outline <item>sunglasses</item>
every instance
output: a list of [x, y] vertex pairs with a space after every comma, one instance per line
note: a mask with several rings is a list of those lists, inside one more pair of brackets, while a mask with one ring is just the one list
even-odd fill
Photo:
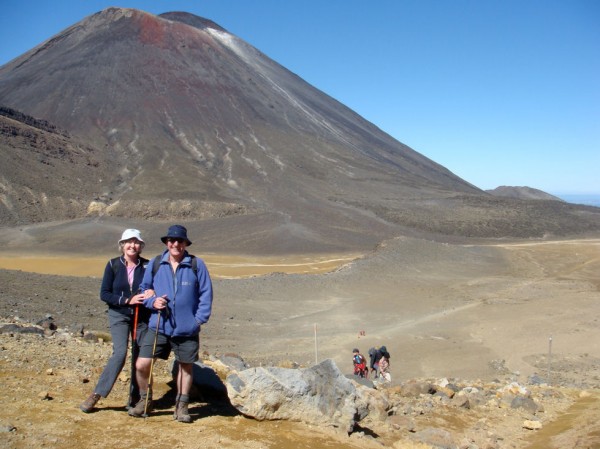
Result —
[[174, 243], [176, 242], [181, 244], [182, 243], [186, 243], [186, 240], [182, 238], [174, 238], [170, 237], [165, 240], [169, 243]]

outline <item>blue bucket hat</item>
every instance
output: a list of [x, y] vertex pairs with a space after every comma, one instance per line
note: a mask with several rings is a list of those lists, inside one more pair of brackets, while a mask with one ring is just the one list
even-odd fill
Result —
[[185, 240], [188, 246], [192, 245], [192, 242], [188, 239], [187, 234], [187, 230], [184, 226], [180, 225], [171, 225], [168, 230], [167, 235], [161, 237], [161, 241], [166, 244], [168, 238], [179, 238]]

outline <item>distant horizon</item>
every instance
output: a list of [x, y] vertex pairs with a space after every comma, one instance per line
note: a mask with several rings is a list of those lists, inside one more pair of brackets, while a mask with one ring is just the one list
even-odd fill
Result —
[[595, 197], [600, 196], [600, 192], [597, 193], [593, 192], [572, 192], [566, 191], [568, 192], [557, 192], [559, 193], [553, 192], [546, 192], [557, 196], [561, 195], [574, 196], [586, 196]]
[[540, 189], [534, 186], [528, 185], [508, 185], [504, 184], [492, 188], [486, 189], [481, 190], [493, 190], [500, 187], [528, 188], [536, 189], [555, 196], [565, 195], [569, 195], [576, 196], [576, 195], [583, 196], [600, 196], [600, 189], [598, 192], [590, 191], [580, 191], [564, 190], [558, 191], [546, 190]]
[[552, 194], [555, 196], [571, 204], [587, 205], [591, 206], [600, 207], [600, 193], [598, 194]]

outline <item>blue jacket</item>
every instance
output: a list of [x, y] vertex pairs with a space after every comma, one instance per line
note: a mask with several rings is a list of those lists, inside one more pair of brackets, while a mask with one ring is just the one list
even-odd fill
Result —
[[169, 261], [169, 254], [166, 250], [159, 256], [161, 260], [157, 273], [153, 275], [153, 268], [154, 258], [149, 262], [140, 288], [144, 291], [148, 289], [154, 289], [156, 296], [144, 300], [144, 305], [153, 311], [149, 324], [150, 329], [156, 329], [158, 311], [152, 308], [156, 298], [165, 295], [168, 299], [168, 313], [162, 311], [159, 332], [168, 336], [196, 336], [200, 331], [200, 326], [208, 321], [211, 315], [213, 294], [210, 276], [205, 264], [201, 259], [197, 258], [197, 274], [195, 274], [192, 265], [192, 257], [186, 251], [174, 274]]

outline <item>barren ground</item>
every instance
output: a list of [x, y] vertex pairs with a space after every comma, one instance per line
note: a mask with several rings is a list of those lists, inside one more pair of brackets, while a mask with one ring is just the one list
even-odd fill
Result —
[[[239, 279], [216, 279], [214, 315], [202, 334], [202, 349], [213, 355], [236, 352], [252, 365], [296, 362], [306, 366], [318, 359], [333, 358], [343, 372], [351, 371], [350, 352], [356, 345], [365, 353], [370, 346], [385, 344], [391, 352], [393, 382], [396, 387], [413, 378], [447, 378], [475, 384], [491, 382], [528, 384], [533, 375], [543, 379], [550, 387], [528, 386], [539, 393], [545, 410], [536, 416], [544, 425], [540, 431], [523, 430], [523, 421], [532, 417], [522, 410], [483, 407], [465, 411], [440, 406], [415, 417], [416, 431], [432, 426], [450, 431], [458, 442], [471, 438], [484, 448], [478, 435], [484, 434], [498, 448], [600, 448], [600, 360], [598, 316], [600, 311], [600, 240], [593, 240], [473, 245], [450, 245], [404, 237], [387, 243], [375, 251], [329, 274], [277, 274]], [[208, 400], [193, 405], [194, 424], [187, 426], [172, 422], [169, 401], [146, 421], [129, 418], [124, 411], [126, 375], [109, 396], [101, 401], [97, 412], [85, 416], [77, 407], [89, 392], [110, 353], [110, 344], [83, 340], [0, 334], [0, 426], [5, 447], [166, 447], [290, 448], [377, 447], [428, 447], [406, 442], [407, 433], [390, 428], [374, 437], [358, 432], [349, 437], [332, 430], [285, 422], [258, 422], [236, 415], [224, 404]], [[7, 321], [37, 322], [50, 313], [61, 328], [107, 331], [103, 305], [97, 298], [100, 278], [40, 275], [27, 272], [0, 270], [0, 315]], [[167, 363], [157, 364], [157, 390], [168, 394]], [[282, 271], [294, 261], [287, 260], [274, 271]]]

